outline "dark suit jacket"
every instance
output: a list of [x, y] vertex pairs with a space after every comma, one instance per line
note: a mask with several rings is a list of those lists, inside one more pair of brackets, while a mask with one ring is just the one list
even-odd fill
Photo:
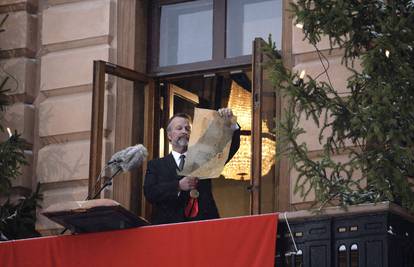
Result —
[[[211, 185], [211, 180], [207, 179], [199, 180], [197, 188], [200, 194], [198, 200], [199, 210], [198, 214], [195, 218], [189, 219], [184, 216], [184, 210], [188, 202], [189, 196], [189, 191], [181, 191], [179, 194], [179, 180], [183, 177], [177, 175], [177, 166], [171, 153], [162, 158], [149, 161], [147, 168], [144, 184], [144, 193], [147, 200], [151, 203], [153, 208], [151, 220], [153, 224], [161, 224], [181, 222], [192, 220], [202, 220], [219, 218], [217, 207], [212, 194]], [[228, 160], [229, 161], [238, 150], [240, 143], [240, 129], [234, 132]]]

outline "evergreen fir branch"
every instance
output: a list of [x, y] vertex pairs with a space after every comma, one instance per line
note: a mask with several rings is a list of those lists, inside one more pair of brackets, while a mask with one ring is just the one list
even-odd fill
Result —
[[[23, 196], [16, 202], [12, 202], [10, 198], [12, 187], [12, 180], [22, 174], [20, 170], [22, 166], [27, 164], [24, 153], [26, 143], [16, 131], [13, 135], [3, 142], [0, 142], [0, 193], [5, 199], [0, 205], [0, 241], [38, 236], [40, 234], [35, 230], [36, 216], [36, 208], [39, 207], [39, 202], [42, 198], [39, 192], [40, 188], [40, 184], [38, 184], [36, 191], [29, 196]], [[5, 87], [9, 78], [15, 80], [16, 88], [20, 85], [16, 79], [3, 69], [1, 70], [7, 76], [0, 81], [0, 111], [4, 112], [9, 102], [9, 98], [7, 94], [11, 90]], [[7, 14], [0, 23], [0, 32], [5, 30], [1, 28], [4, 24], [8, 16]], [[0, 130], [4, 130], [3, 125], [0, 125]]]
[[5, 111], [5, 107], [9, 104], [8, 96], [5, 94], [9, 91], [8, 89], [4, 89], [5, 85], [7, 82], [9, 78], [8, 76], [4, 78], [0, 84], [0, 111]]
[[[325, 36], [331, 40], [331, 48], [336, 45], [344, 50], [343, 62], [352, 73], [348, 80], [349, 95], [345, 97], [339, 95], [328, 79], [328, 83], [318, 82], [317, 78], [327, 71], [327, 67], [323, 65], [324, 71], [315, 78], [308, 76], [301, 81], [297, 73], [292, 73], [284, 68], [282, 60], [273, 53], [268, 68], [274, 85], [288, 101], [288, 107], [284, 112], [284, 118], [278, 128], [278, 144], [289, 157], [299, 175], [294, 191], [306, 197], [313, 190], [316, 195], [316, 200], [323, 206], [329, 203], [338, 203], [343, 206], [360, 203], [387, 200], [394, 201], [414, 211], [414, 196], [407, 178], [414, 177], [414, 105], [414, 63], [414, 5], [412, 1], [312, 1], [300, 0], [291, 6], [296, 16], [296, 22], [302, 24], [305, 37], [310, 43], [315, 45]], [[306, 144], [297, 143], [298, 137], [306, 131], [298, 126], [301, 119], [311, 119], [320, 130], [318, 140], [324, 147], [317, 160], [309, 158]], [[334, 162], [332, 157], [344, 150], [348, 151], [349, 161], [342, 163]], [[362, 71], [356, 71], [351, 67], [356, 59], [361, 63]], [[269, 41], [268, 51], [276, 49]], [[354, 177], [357, 170], [362, 174], [361, 178]], [[362, 181], [366, 182], [367, 186], [362, 186]]]
[[8, 139], [0, 144], [0, 193], [5, 194], [10, 190], [11, 184], [11, 180], [16, 178], [17, 176], [21, 175], [20, 167], [27, 164], [24, 154], [24, 149], [25, 143], [23, 139], [16, 133]]

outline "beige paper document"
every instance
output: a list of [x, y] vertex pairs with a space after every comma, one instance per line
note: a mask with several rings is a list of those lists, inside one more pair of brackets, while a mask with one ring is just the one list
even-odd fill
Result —
[[219, 177], [229, 156], [229, 152], [233, 134], [235, 130], [231, 125], [237, 122], [234, 116], [234, 121], [230, 121], [219, 116], [218, 112], [214, 110], [195, 108], [194, 117], [187, 154], [183, 170], [178, 175], [198, 177], [200, 179], [211, 178], [215, 178]]

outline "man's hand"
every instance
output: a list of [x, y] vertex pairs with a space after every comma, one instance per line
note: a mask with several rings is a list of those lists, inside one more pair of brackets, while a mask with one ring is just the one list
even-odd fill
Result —
[[233, 115], [233, 113], [231, 109], [229, 108], [220, 108], [218, 111], [219, 115], [224, 118], [230, 120], [232, 119]]
[[218, 111], [219, 116], [220, 116], [226, 120], [230, 124], [232, 129], [235, 130], [239, 129], [239, 127], [236, 121], [236, 119], [234, 115], [233, 114], [232, 110], [229, 108], [220, 108]]
[[188, 191], [196, 188], [197, 187], [198, 179], [197, 177], [191, 177], [185, 176], [187, 177], [183, 177], [179, 182], [179, 189], [182, 191]]

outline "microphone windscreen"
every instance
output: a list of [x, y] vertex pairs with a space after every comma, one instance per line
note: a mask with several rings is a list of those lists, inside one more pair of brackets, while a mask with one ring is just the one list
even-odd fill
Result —
[[129, 149], [124, 155], [123, 160], [120, 164], [120, 166], [124, 172], [133, 170], [134, 169], [140, 166], [147, 156], [148, 154], [147, 149], [142, 145], [141, 144], [134, 146], [129, 148]]
[[113, 174], [120, 170], [124, 172], [132, 170], [140, 166], [147, 156], [148, 154], [147, 149], [141, 144], [137, 144], [139, 145], [132, 146], [119, 151], [112, 156], [109, 162], [111, 162], [110, 166], [112, 174]]

